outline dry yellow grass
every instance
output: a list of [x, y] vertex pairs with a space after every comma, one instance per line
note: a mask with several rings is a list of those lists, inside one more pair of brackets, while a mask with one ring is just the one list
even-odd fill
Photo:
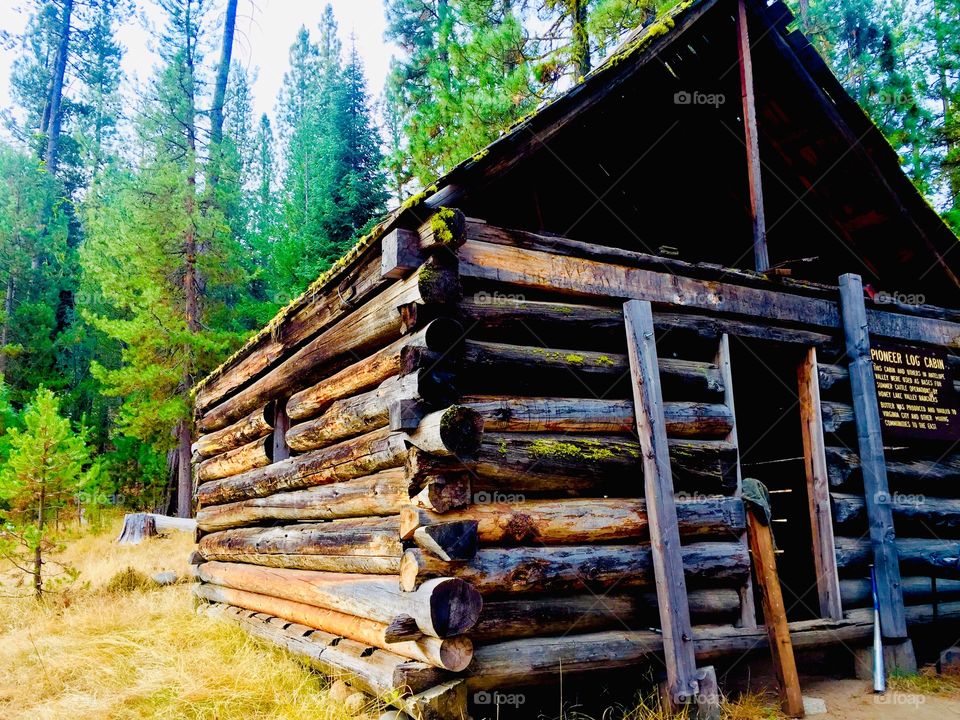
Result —
[[62, 558], [82, 572], [77, 587], [41, 606], [29, 599], [2, 597], [0, 607], [0, 717], [11, 719], [124, 718], [182, 718], [220, 720], [263, 718], [338, 720], [345, 717], [336, 704], [327, 702], [323, 679], [281, 652], [255, 642], [233, 625], [195, 614], [187, 585], [143, 591], [109, 593], [104, 589], [111, 577], [129, 566], [148, 574], [163, 570], [184, 571], [193, 540], [184, 533], [173, 533], [168, 539], [155, 539], [136, 546], [117, 546], [113, 541], [119, 531], [118, 519], [102, 534], [81, 536], [70, 543]]
[[[186, 560], [194, 545], [188, 533], [176, 533], [133, 546], [120, 546], [115, 543], [123, 518], [118, 516], [108, 521], [102, 533], [67, 533], [66, 549], [58, 559], [82, 573], [73, 587], [38, 606], [30, 597], [11, 598], [6, 594], [28, 592], [13, 573], [0, 574], [0, 702], [0, 716], [6, 720], [130, 719], [253, 720], [264, 718], [287, 720], [347, 720], [341, 704], [327, 699], [327, 680], [284, 653], [249, 638], [238, 626], [194, 613], [188, 585], [143, 589], [135, 582], [118, 583], [129, 589], [108, 590], [112, 580], [131, 568], [146, 576], [166, 569], [186, 574]], [[724, 720], [757, 720], [778, 717], [773, 699], [751, 695], [724, 705]], [[598, 717], [621, 717], [625, 720], [662, 720], [667, 717], [654, 697], [617, 712], [597, 713]], [[367, 717], [377, 717], [379, 708], [370, 707]], [[589, 716], [576, 713], [565, 713], [565, 718]]]

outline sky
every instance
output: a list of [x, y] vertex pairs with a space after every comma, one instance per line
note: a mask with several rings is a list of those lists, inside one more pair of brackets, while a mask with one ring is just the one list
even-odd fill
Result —
[[[326, 0], [239, 0], [234, 55], [234, 60], [243, 64], [252, 72], [257, 69], [257, 78], [254, 84], [255, 113], [265, 112], [272, 116], [283, 75], [287, 68], [288, 49], [301, 25], [306, 26], [313, 34]], [[329, 0], [338, 21], [345, 48], [349, 43], [350, 33], [354, 34], [358, 50], [364, 61], [370, 96], [374, 99], [379, 96], [386, 77], [393, 48], [383, 38], [385, 24], [383, 0]], [[153, 0], [136, 0], [139, 17], [131, 20], [120, 32], [120, 39], [125, 49], [124, 68], [129, 76], [146, 82], [156, 61], [154, 42], [148, 26], [159, 27], [163, 19]], [[0, 28], [14, 34], [22, 32], [27, 22], [26, 0], [0, 0]], [[10, 69], [19, 49], [0, 48], [0, 107], [10, 107]], [[218, 48], [207, 64], [213, 68], [220, 53]], [[219, 7], [214, 17], [220, 17]]]

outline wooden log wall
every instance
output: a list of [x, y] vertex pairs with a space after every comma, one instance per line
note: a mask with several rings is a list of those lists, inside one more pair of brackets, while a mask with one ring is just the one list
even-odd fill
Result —
[[[300, 653], [322, 668], [344, 672], [362, 690], [409, 700], [436, 686], [443, 705], [464, 692], [455, 679], [465, 677], [470, 688], [503, 687], [556, 679], [571, 657], [575, 672], [603, 669], [653, 651], [639, 649], [659, 620], [621, 299], [599, 276], [581, 289], [569, 277], [524, 279], [519, 271], [496, 272], [483, 262], [509, 262], [511, 248], [540, 240], [467, 220], [457, 211], [442, 210], [418, 226], [400, 224], [343, 272], [337, 288], [323, 288], [197, 393], [196, 467], [200, 565], [196, 593], [211, 608]], [[778, 301], [760, 319], [703, 310], [713, 301], [687, 302], [688, 282], [678, 276], [676, 301], [654, 305], [653, 321], [684, 574], [698, 657], [712, 658], [745, 636], [762, 647], [763, 629], [755, 630], [730, 377], [723, 339], [729, 334], [823, 350], [836, 359], [836, 337]], [[851, 539], [860, 536], [864, 501], [858, 490], [848, 382], [840, 363], [826, 361], [819, 375], [844, 609], [862, 607], [863, 549]], [[946, 494], [922, 513], [907, 502], [893, 505], [898, 522], [960, 534], [958, 516]], [[960, 475], [960, 453], [946, 459], [902, 456], [891, 468], [891, 478]], [[555, 254], [647, 267], [648, 257], [551, 238]], [[907, 576], [908, 597], [927, 608], [931, 595], [920, 572]], [[828, 631], [858, 637], [869, 625], [863, 618]], [[540, 648], [555, 648], [556, 665], [532, 663]], [[924, 568], [923, 548], [915, 548], [911, 568]], [[960, 587], [943, 584], [940, 591], [960, 597]], [[929, 563], [943, 568], [948, 547]]]

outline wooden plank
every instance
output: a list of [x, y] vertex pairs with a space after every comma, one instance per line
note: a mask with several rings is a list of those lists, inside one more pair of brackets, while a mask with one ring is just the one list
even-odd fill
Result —
[[[734, 422], [732, 427], [726, 438], [727, 442], [735, 448], [736, 458], [736, 489], [734, 495], [739, 499], [742, 489], [742, 472], [740, 464], [738, 437], [736, 427], [736, 413], [734, 399], [729, 334], [723, 333], [719, 340], [716, 363], [720, 371], [724, 388], [724, 404], [728, 409]], [[741, 606], [740, 611], [740, 626], [747, 628], [755, 628], [757, 624], [752, 578], [748, 575], [746, 582], [740, 589]], [[748, 540], [745, 530], [740, 536], [740, 540], [744, 546], [748, 546]]]
[[624, 304], [624, 312], [638, 435], [642, 449], [644, 486], [652, 556], [659, 606], [670, 702], [678, 707], [689, 702], [697, 695], [696, 665], [680, 544], [680, 540], [659, 376], [651, 303], [632, 300]]
[[876, 569], [881, 627], [885, 638], [898, 640], [908, 638], [892, 514], [888, 501], [889, 492], [875, 383], [869, 349], [870, 344], [861, 277], [855, 274], [846, 274], [839, 277], [840, 296], [850, 380], [854, 404], [859, 449], [870, 535]]
[[[460, 276], [507, 283], [523, 287], [557, 291], [581, 297], [634, 298], [666, 306], [691, 308], [770, 321], [794, 323], [803, 326], [833, 330], [842, 327], [837, 303], [827, 300], [726, 283], [696, 279], [655, 271], [475, 241], [467, 241], [460, 250]], [[960, 348], [960, 324], [936, 318], [924, 318], [896, 313], [871, 310], [868, 314], [870, 332], [876, 335], [916, 342]]]
[[842, 611], [834, 545], [834, 538], [827, 465], [821, 409], [819, 379], [819, 368], [816, 349], [811, 347], [798, 365], [798, 386], [808, 501], [811, 524], [813, 550], [821, 617], [838, 620], [842, 618]]
[[766, 230], [759, 149], [751, 49], [749, 37], [746, 9], [744, 0], [738, 0], [736, 23], [738, 42], [738, 60], [744, 121], [744, 129], [751, 217], [752, 224], [755, 267], [761, 273], [769, 268], [769, 258], [766, 240]]
[[770, 526], [758, 518], [753, 510], [748, 508], [747, 521], [750, 546], [755, 572], [761, 593], [765, 626], [767, 631], [774, 667], [778, 682], [782, 710], [788, 717], [804, 717], [804, 710], [799, 681], [787, 617], [777, 570], [774, 541]]

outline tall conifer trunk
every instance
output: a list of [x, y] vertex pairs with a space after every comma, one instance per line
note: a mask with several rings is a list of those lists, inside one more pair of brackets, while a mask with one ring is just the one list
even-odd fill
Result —
[[56, 171], [61, 130], [63, 85], [68, 57], [73, 6], [73, 0], [64, 0], [58, 48], [52, 78], [48, 105], [49, 111], [47, 133], [47, 144], [44, 158], [48, 169], [52, 173]]

